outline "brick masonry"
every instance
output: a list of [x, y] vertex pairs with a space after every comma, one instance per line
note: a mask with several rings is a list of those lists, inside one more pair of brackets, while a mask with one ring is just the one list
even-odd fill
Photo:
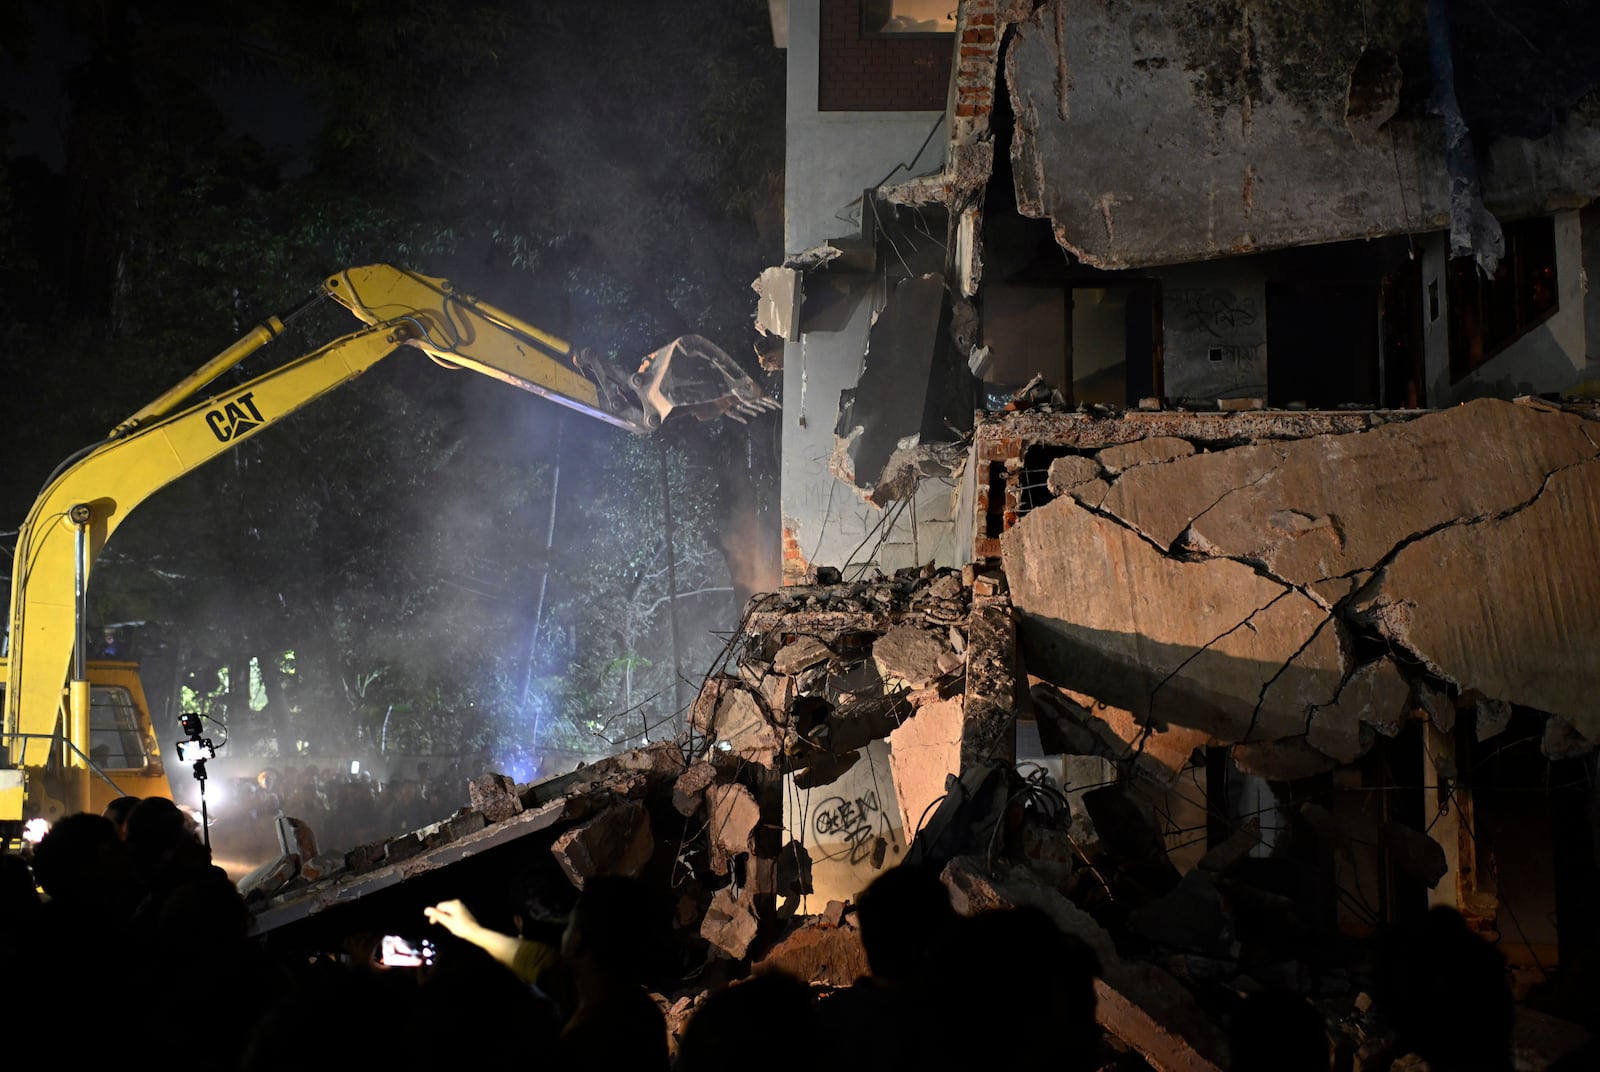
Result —
[[818, 111], [942, 111], [946, 109], [954, 51], [953, 35], [897, 35], [867, 36], [862, 33], [862, 0], [822, 0], [819, 50]]

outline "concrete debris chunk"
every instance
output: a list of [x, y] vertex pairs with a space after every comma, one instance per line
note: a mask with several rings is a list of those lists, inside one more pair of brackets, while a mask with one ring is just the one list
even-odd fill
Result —
[[709, 816], [709, 829], [712, 851], [712, 870], [719, 875], [728, 874], [732, 857], [753, 851], [753, 837], [760, 820], [760, 809], [751, 791], [742, 784], [711, 786], [706, 793]]
[[814, 986], [838, 988], [850, 986], [870, 973], [859, 931], [828, 922], [819, 917], [803, 924], [774, 944], [764, 957], [752, 966], [752, 974], [757, 975], [772, 971], [781, 971]]
[[345, 870], [345, 860], [343, 854], [325, 853], [313, 857], [301, 863], [300, 874], [306, 881], [314, 883], [334, 876]]
[[489, 773], [470, 780], [468, 786], [470, 807], [482, 814], [488, 823], [501, 822], [523, 811], [523, 805], [513, 779], [501, 774]]
[[788, 675], [792, 675], [834, 657], [834, 653], [817, 638], [809, 636], [800, 636], [790, 643], [780, 648], [773, 660], [773, 668], [776, 673]]
[[1476, 739], [1481, 742], [1496, 736], [1505, 730], [1509, 723], [1513, 713], [1513, 706], [1506, 701], [1478, 696], [1474, 697], [1475, 721], [1474, 727]]
[[726, 957], [736, 960], [744, 957], [757, 936], [760, 921], [755, 908], [753, 896], [730, 885], [716, 891], [702, 921], [700, 935], [714, 948]]
[[394, 864], [419, 855], [424, 849], [424, 844], [421, 838], [413, 833], [389, 839], [386, 845], [384, 859], [385, 864]]
[[703, 792], [716, 780], [717, 774], [715, 767], [709, 761], [699, 760], [692, 765], [675, 781], [673, 791], [673, 806], [681, 815], [690, 816], [701, 806]]
[[939, 572], [929, 583], [925, 592], [934, 599], [947, 600], [959, 600], [963, 594], [963, 588], [960, 575], [952, 571]]
[[914, 689], [926, 688], [943, 674], [938, 659], [949, 650], [942, 638], [915, 626], [897, 625], [884, 634], [873, 646], [873, 659], [887, 687], [908, 687]]
[[797, 694], [797, 678], [787, 675], [771, 673], [762, 677], [757, 687], [772, 722], [777, 726], [786, 727], [790, 721], [789, 710]]
[[464, 807], [445, 819], [423, 828], [417, 832], [422, 838], [427, 848], [434, 848], [460, 838], [484, 828], [486, 821], [482, 813]]
[[691, 707], [689, 723], [693, 732], [710, 737], [716, 720], [717, 707], [724, 694], [740, 685], [740, 678], [724, 674], [716, 674], [708, 678], [697, 695]]
[[[1332, 703], [1345, 676], [1343, 651], [1326, 611], [1308, 596], [1262, 575], [1255, 567], [1226, 559], [1187, 560], [1170, 557], [1123, 524], [1095, 515], [1069, 499], [1057, 499], [1029, 512], [1001, 538], [1002, 553], [1032, 674], [1090, 694], [1133, 715], [1137, 722], [1188, 726], [1222, 740], [1271, 740], [1304, 733], [1307, 708]], [[1181, 463], [1132, 469], [1117, 485], [1143, 472], [1177, 470]]]
[[1594, 741], [1581, 733], [1566, 719], [1552, 715], [1547, 719], [1540, 746], [1541, 753], [1548, 759], [1556, 760], [1583, 757], [1595, 751]]
[[741, 688], [733, 688], [725, 692], [717, 703], [707, 734], [712, 740], [713, 755], [719, 752], [772, 769], [781, 743], [780, 737], [765, 717], [760, 704], [753, 694]]
[[1454, 731], [1456, 720], [1456, 709], [1454, 701], [1442, 690], [1427, 682], [1420, 682], [1416, 689], [1417, 704], [1441, 734], [1449, 734]]
[[648, 813], [640, 802], [630, 801], [603, 810], [596, 816], [564, 832], [555, 839], [551, 851], [567, 877], [580, 890], [588, 879], [597, 875], [618, 875], [635, 878], [642, 873], [654, 850], [654, 837]]
[[603, 765], [621, 771], [639, 772], [654, 776], [675, 777], [686, 769], [687, 763], [682, 745], [675, 741], [659, 741], [640, 748], [630, 750], [601, 761], [596, 766]]
[[1092, 458], [1080, 455], [1069, 455], [1052, 460], [1047, 471], [1046, 482], [1047, 489], [1052, 495], [1059, 496], [1069, 494], [1073, 489], [1101, 477], [1101, 466]]
[[798, 341], [800, 337], [800, 317], [804, 278], [803, 273], [792, 267], [768, 267], [750, 284], [759, 296], [756, 317], [756, 328], [764, 335], [773, 336], [790, 341]]

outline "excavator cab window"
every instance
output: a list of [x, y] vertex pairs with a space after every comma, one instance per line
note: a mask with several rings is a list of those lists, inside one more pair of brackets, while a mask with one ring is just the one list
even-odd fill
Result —
[[142, 770], [149, 764], [133, 698], [126, 688], [115, 686], [94, 686], [91, 690], [90, 719], [90, 759], [103, 770]]

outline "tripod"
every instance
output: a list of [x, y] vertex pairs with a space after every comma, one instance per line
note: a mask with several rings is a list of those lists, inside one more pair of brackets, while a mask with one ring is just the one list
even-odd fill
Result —
[[[207, 850], [210, 850], [209, 822], [206, 798], [206, 783], [208, 777], [206, 767], [208, 757], [203, 756], [194, 760], [193, 765], [193, 777], [200, 782], [201, 822], [203, 842]], [[209, 742], [202, 742], [210, 750]]]
[[209, 823], [205, 791], [207, 777], [206, 762], [216, 756], [216, 748], [211, 740], [203, 736], [203, 715], [193, 712], [187, 712], [180, 715], [180, 721], [187, 739], [176, 742], [179, 761], [193, 759], [193, 776], [200, 784], [202, 834], [205, 847], [210, 850]]

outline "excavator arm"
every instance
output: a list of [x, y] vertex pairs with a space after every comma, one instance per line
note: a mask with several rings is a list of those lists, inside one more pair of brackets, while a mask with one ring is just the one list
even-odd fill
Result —
[[385, 265], [346, 270], [323, 281], [319, 292], [346, 307], [368, 326], [203, 401], [190, 401], [216, 377], [282, 332], [287, 318], [272, 317], [113, 430], [109, 438], [68, 459], [48, 483], [19, 530], [13, 567], [4, 726], [8, 747], [27, 737], [66, 733], [66, 763], [85, 766], [89, 733], [84, 600], [91, 569], [108, 539], [136, 506], [166, 485], [291, 413], [361, 375], [402, 346], [417, 347], [444, 366], [474, 370], [624, 429], [647, 432], [680, 408], [705, 420], [720, 413], [742, 418], [777, 406], [719, 350], [694, 335], [647, 356], [635, 374], [619, 376], [561, 339], [452, 288], [448, 282]]

